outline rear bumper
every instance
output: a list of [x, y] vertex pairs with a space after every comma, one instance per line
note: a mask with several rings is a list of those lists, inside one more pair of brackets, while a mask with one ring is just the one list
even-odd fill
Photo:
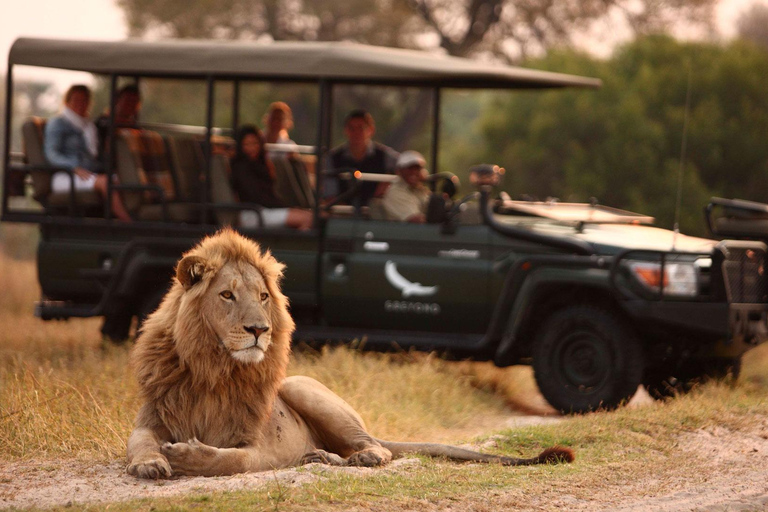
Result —
[[76, 304], [69, 302], [44, 300], [36, 303], [34, 312], [35, 316], [44, 320], [65, 320], [72, 317], [79, 318], [84, 318], [98, 316], [102, 314], [101, 307], [97, 304]]

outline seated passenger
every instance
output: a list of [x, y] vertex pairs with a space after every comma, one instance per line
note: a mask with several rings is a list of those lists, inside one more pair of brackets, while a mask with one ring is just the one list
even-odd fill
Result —
[[[469, 171], [469, 180], [479, 191], [484, 187], [496, 187], [500, 181], [500, 178], [505, 170], [496, 165], [484, 164], [480, 164], [471, 167]], [[475, 200], [464, 203], [461, 207], [460, 223], [464, 225], [480, 225], [484, 223], [479, 201]]]
[[[279, 101], [271, 103], [264, 117], [265, 130], [264, 137], [267, 143], [297, 145], [289, 136], [289, 130], [293, 128], [293, 120], [291, 108], [284, 102]], [[291, 158], [295, 157], [295, 152], [280, 149], [278, 150], [271, 150], [266, 152], [266, 158], [270, 159], [281, 158]]]
[[[74, 85], [66, 92], [64, 100], [65, 104], [62, 114], [51, 119], [45, 126], [44, 149], [45, 157], [51, 165], [71, 169], [74, 173], [74, 185], [76, 191], [95, 191], [105, 198], [107, 194], [107, 177], [103, 174], [97, 158], [99, 141], [96, 126], [88, 118], [91, 96], [90, 90], [84, 85]], [[68, 193], [72, 185], [69, 172], [59, 171], [52, 176], [51, 188], [54, 193]], [[114, 191], [111, 198], [112, 212], [120, 221], [131, 222], [131, 217], [125, 209], [118, 193]]]
[[430, 196], [430, 191], [424, 184], [426, 176], [425, 160], [421, 154], [415, 151], [404, 151], [398, 158], [396, 164], [396, 173], [399, 177], [387, 190], [383, 197], [382, 204], [388, 219], [414, 223], [426, 223], [426, 212]]
[[[372, 140], [375, 130], [375, 124], [372, 115], [364, 110], [354, 110], [346, 116], [344, 126], [344, 132], [347, 142], [333, 149], [329, 153], [326, 167], [327, 171], [358, 170], [364, 173], [393, 174], [398, 155], [395, 150]], [[359, 205], [367, 205], [371, 197], [381, 197], [386, 189], [385, 185], [372, 182], [363, 182], [359, 192]], [[348, 189], [348, 182], [331, 175], [324, 183], [324, 197], [328, 198], [336, 196]]]
[[311, 211], [295, 208], [287, 208], [276, 194], [274, 186], [274, 170], [270, 161], [266, 159], [265, 139], [261, 131], [253, 125], [245, 125], [239, 130], [237, 138], [236, 155], [231, 164], [231, 174], [232, 186], [241, 201], [258, 204], [263, 207], [262, 216], [264, 227], [278, 227], [283, 226], [305, 230], [312, 226], [313, 218]]
[[[115, 123], [117, 128], [138, 128], [138, 117], [141, 106], [141, 99], [139, 89], [136, 84], [131, 84], [123, 87], [117, 92], [117, 96], [115, 102]], [[109, 147], [110, 112], [108, 108], [95, 121], [98, 132], [101, 155], [108, 153]]]

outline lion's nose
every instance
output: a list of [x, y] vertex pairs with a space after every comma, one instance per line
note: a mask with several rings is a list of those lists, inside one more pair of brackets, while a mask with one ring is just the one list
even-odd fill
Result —
[[252, 334], [257, 338], [262, 334], [270, 329], [269, 328], [268, 326], [250, 325], [252, 326], [244, 326], [245, 331], [246, 331]]

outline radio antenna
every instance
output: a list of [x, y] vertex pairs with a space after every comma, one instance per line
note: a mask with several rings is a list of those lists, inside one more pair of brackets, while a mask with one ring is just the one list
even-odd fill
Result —
[[683, 181], [687, 143], [687, 136], [689, 119], [692, 75], [690, 63], [689, 61], [688, 68], [687, 87], [684, 116], [683, 129], [681, 145], [680, 164], [679, 168], [673, 230], [672, 250], [674, 251], [676, 247], [676, 243], [679, 232], [679, 225], [681, 206]]

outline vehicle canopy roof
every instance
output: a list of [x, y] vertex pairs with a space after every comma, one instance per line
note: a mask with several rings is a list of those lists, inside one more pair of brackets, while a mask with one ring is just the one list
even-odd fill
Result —
[[121, 41], [86, 41], [31, 38], [20, 38], [14, 42], [9, 55], [9, 65], [25, 65], [84, 71], [101, 74], [133, 75], [202, 78], [207, 76], [315, 82], [322, 79], [337, 82], [432, 86], [439, 87], [510, 88], [598, 87], [602, 83], [597, 79], [488, 63], [414, 50], [379, 47], [345, 42], [277, 42], [269, 43], [184, 40], [146, 42], [133, 40]]

